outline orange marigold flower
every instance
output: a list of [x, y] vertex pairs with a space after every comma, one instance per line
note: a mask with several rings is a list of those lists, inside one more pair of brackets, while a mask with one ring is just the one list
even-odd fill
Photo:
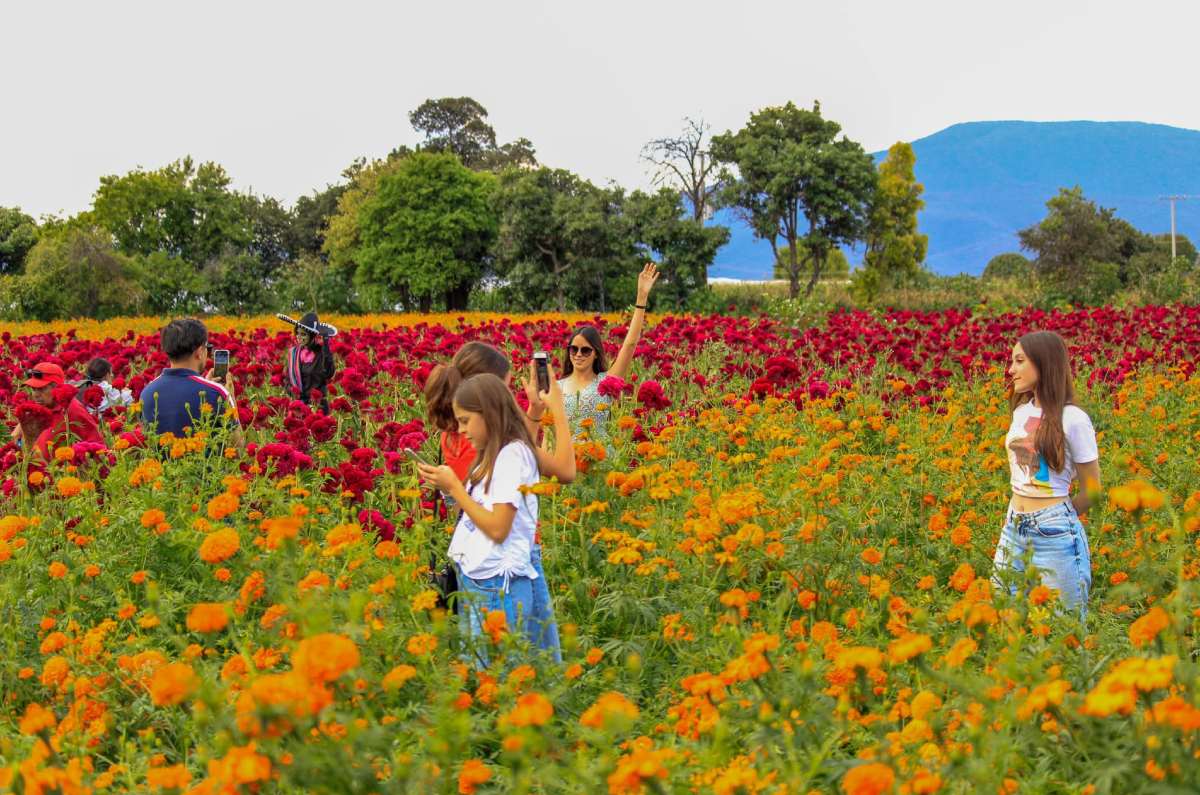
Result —
[[507, 620], [505, 612], [501, 610], [493, 610], [488, 612], [484, 622], [483, 629], [490, 637], [493, 643], [499, 644], [501, 638], [507, 631]]
[[19, 724], [19, 729], [22, 734], [32, 736], [45, 730], [52, 729], [57, 725], [57, 720], [53, 712], [36, 703], [31, 703], [26, 708], [24, 715]]
[[962, 638], [955, 643], [943, 658], [946, 664], [951, 667], [957, 667], [962, 665], [970, 655], [974, 653], [978, 647], [976, 641], [970, 638]]
[[140, 520], [142, 526], [148, 529], [156, 527], [160, 523], [166, 521], [166, 515], [161, 509], [148, 509], [142, 513]]
[[888, 654], [889, 660], [893, 663], [904, 663], [931, 649], [933, 640], [928, 635], [916, 633], [909, 633], [889, 643]]
[[223, 528], [207, 535], [199, 548], [199, 557], [205, 562], [212, 564], [224, 562], [237, 553], [240, 547], [240, 538], [236, 530], [232, 528]]
[[218, 521], [223, 519], [238, 510], [240, 504], [240, 500], [237, 494], [226, 491], [213, 497], [209, 502], [207, 506], [207, 514], [209, 518]]
[[592, 728], [601, 729], [613, 718], [635, 720], [639, 714], [638, 707], [622, 694], [618, 692], [608, 692], [601, 695], [592, 706], [585, 710], [580, 719], [581, 724]]
[[885, 764], [875, 762], [856, 766], [847, 772], [843, 778], [841, 784], [842, 791], [847, 795], [883, 795], [892, 791], [895, 781], [895, 775], [891, 767]]
[[191, 775], [185, 765], [177, 764], [172, 766], [151, 768], [147, 773], [147, 786], [163, 789], [182, 789], [190, 783]]
[[325, 573], [318, 570], [313, 570], [297, 583], [297, 589], [301, 594], [313, 589], [327, 587], [331, 581], [330, 577]]
[[975, 580], [976, 576], [974, 569], [969, 563], [961, 563], [951, 577], [949, 583], [954, 590], [961, 592], [965, 592]]
[[56, 489], [61, 496], [68, 497], [72, 497], [77, 495], [83, 491], [83, 483], [79, 479], [72, 476], [66, 476], [59, 479], [56, 484]]
[[383, 679], [381, 683], [384, 690], [395, 690], [400, 688], [410, 679], [416, 676], [417, 672], [416, 668], [410, 665], [405, 664], [401, 664], [392, 669]]
[[321, 682], [332, 682], [359, 665], [360, 657], [357, 645], [349, 638], [335, 633], [323, 633], [300, 642], [292, 656], [294, 669], [312, 681]]
[[500, 724], [517, 727], [540, 726], [548, 722], [553, 715], [554, 711], [553, 706], [549, 699], [536, 691], [518, 696], [516, 707], [500, 719]]
[[602, 659], [604, 655], [604, 651], [597, 647], [590, 649], [585, 658], [586, 663], [593, 666], [599, 663]]
[[394, 559], [400, 556], [402, 552], [398, 544], [393, 541], [381, 541], [375, 547], [375, 556], [382, 560]]
[[192, 667], [185, 663], [171, 663], [158, 668], [150, 681], [149, 690], [153, 704], [160, 706], [173, 706], [180, 703], [193, 693], [199, 683]]
[[228, 612], [228, 605], [224, 603], [198, 603], [190, 611], [186, 620], [187, 629], [192, 632], [205, 633], [217, 632], [223, 630], [228, 624], [229, 619]]
[[1153, 642], [1162, 631], [1170, 625], [1170, 615], [1159, 606], [1154, 606], [1144, 615], [1133, 622], [1128, 631], [1129, 638], [1134, 647], [1141, 648]]
[[58, 561], [53, 561], [48, 568], [48, 573], [51, 578], [56, 579], [62, 579], [67, 573], [68, 569], [64, 564]]
[[492, 776], [492, 771], [481, 761], [477, 759], [471, 759], [466, 761], [460, 771], [458, 779], [458, 791], [460, 795], [473, 795], [479, 785], [487, 782]]
[[870, 547], [862, 552], [860, 557], [863, 562], [869, 565], [876, 565], [882, 561], [884, 555], [879, 550], [873, 547]]
[[436, 636], [428, 633], [421, 633], [411, 637], [407, 642], [406, 647], [409, 653], [415, 656], [423, 656], [435, 650], [438, 644], [438, 640]]

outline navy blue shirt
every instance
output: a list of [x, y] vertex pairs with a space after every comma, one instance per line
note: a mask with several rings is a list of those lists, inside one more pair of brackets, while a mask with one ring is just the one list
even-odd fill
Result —
[[[222, 385], [204, 378], [196, 371], [186, 368], [167, 368], [143, 389], [140, 398], [145, 429], [148, 435], [156, 437], [168, 432], [179, 438], [186, 436], [199, 423], [219, 426], [225, 424], [224, 415], [226, 408], [231, 402], [227, 391]], [[205, 402], [212, 407], [212, 415], [202, 415], [201, 406]]]

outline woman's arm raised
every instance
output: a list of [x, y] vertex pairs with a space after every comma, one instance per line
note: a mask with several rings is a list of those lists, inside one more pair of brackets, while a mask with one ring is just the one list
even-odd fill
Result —
[[622, 346], [614, 363], [607, 373], [617, 378], [626, 379], [644, 326], [646, 307], [650, 291], [660, 275], [656, 265], [652, 262], [645, 265], [638, 278], [637, 299], [634, 312]]

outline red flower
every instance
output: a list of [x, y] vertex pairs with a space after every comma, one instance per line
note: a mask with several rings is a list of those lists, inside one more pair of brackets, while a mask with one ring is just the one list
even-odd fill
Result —
[[672, 404], [666, 396], [660, 384], [657, 381], [649, 380], [642, 383], [639, 387], [637, 393], [637, 400], [644, 406], [649, 409], [666, 409]]

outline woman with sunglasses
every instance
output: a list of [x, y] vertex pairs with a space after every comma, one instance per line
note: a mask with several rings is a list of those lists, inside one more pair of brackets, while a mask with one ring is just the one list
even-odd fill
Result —
[[599, 383], [603, 374], [623, 379], [627, 378], [644, 325], [649, 293], [660, 274], [653, 262], [646, 264], [638, 277], [637, 296], [634, 312], [627, 333], [614, 363], [609, 368], [599, 330], [589, 325], [575, 331], [570, 339], [563, 363], [564, 377], [558, 382], [565, 398], [565, 408], [572, 432], [577, 438], [584, 436], [608, 446], [607, 420], [609, 415], [608, 400], [599, 394]]

